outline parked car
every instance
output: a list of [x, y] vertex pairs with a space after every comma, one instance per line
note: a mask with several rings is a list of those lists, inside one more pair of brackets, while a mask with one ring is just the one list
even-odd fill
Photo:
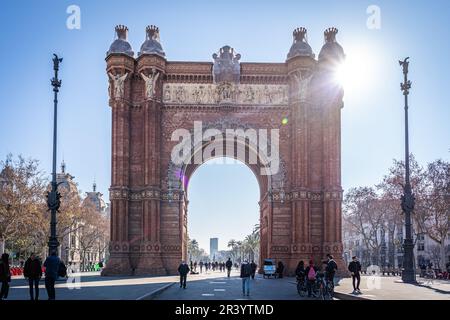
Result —
[[266, 277], [270, 278], [270, 276], [272, 276], [276, 277], [276, 267], [275, 260], [271, 259], [264, 259], [263, 272], [263, 277], [266, 278]]

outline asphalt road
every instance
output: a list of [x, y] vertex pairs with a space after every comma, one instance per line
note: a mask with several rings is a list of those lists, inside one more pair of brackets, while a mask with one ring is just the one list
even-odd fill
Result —
[[177, 283], [166, 290], [154, 298], [156, 300], [299, 300], [303, 299], [297, 293], [293, 278], [273, 279], [265, 279], [260, 275], [256, 275], [255, 279], [250, 282], [250, 296], [243, 296], [242, 291], [242, 281], [239, 277], [237, 271], [233, 271], [232, 275], [229, 279], [224, 272], [214, 272], [207, 275], [188, 275], [187, 288], [183, 290]]

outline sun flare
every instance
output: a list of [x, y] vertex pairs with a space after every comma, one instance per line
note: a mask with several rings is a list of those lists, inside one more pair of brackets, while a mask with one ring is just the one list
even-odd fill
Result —
[[372, 82], [376, 76], [376, 73], [374, 69], [374, 63], [371, 53], [360, 49], [348, 50], [346, 53], [346, 57], [345, 61], [338, 65], [335, 71], [335, 75], [334, 79], [336, 83], [340, 84], [344, 90], [350, 91], [361, 90]]

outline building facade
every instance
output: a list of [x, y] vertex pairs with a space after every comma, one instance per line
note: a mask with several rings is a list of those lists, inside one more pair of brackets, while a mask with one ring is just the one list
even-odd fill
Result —
[[217, 257], [218, 249], [218, 238], [210, 238], [210, 257], [211, 259], [215, 259]]
[[[353, 256], [357, 256], [360, 260], [364, 268], [370, 265], [377, 265], [383, 268], [388, 268], [401, 269], [403, 262], [403, 243], [404, 225], [398, 225], [394, 227], [390, 226], [386, 226], [386, 231], [381, 230], [376, 233], [379, 240], [379, 246], [378, 250], [371, 247], [364, 241], [364, 237], [360, 233], [352, 232], [348, 228], [344, 228], [343, 232], [344, 236], [344, 259], [348, 264]], [[417, 269], [422, 265], [429, 265], [430, 263], [437, 268], [444, 265], [450, 261], [450, 234], [445, 241], [446, 253], [446, 259], [442, 265], [442, 259], [440, 245], [430, 238], [427, 234], [422, 233], [414, 235], [414, 251], [415, 265]], [[390, 235], [389, 229], [394, 230]]]
[[[224, 46], [206, 62], [171, 61], [167, 59], [160, 40], [159, 28], [152, 26], [147, 27], [145, 40], [136, 56], [127, 38], [128, 30], [125, 26], [116, 26], [117, 37], [106, 54], [106, 70], [109, 80], [109, 102], [112, 112], [111, 228], [110, 257], [103, 274], [175, 274], [179, 261], [187, 259], [188, 183], [195, 169], [207, 160], [223, 156], [219, 149], [228, 143], [232, 147], [227, 156], [241, 160], [255, 173], [260, 189], [260, 262], [267, 257], [283, 261], [288, 273], [292, 273], [300, 259], [320, 261], [328, 253], [334, 254], [338, 263], [342, 265], [341, 206], [342, 202], [340, 132], [343, 89], [333, 81], [333, 70], [344, 58], [343, 48], [336, 41], [337, 28], [329, 28], [324, 33], [325, 40], [317, 60], [306, 39], [306, 28], [294, 29], [292, 45], [284, 62], [277, 63], [241, 62], [241, 55], [229, 46]], [[253, 128], [258, 134], [258, 144], [251, 134], [240, 141], [227, 130], [250, 132]], [[269, 133], [262, 149], [260, 129]], [[180, 134], [190, 142], [180, 145]]]
[[[79, 219], [73, 216], [73, 220], [68, 229], [61, 232], [60, 237], [59, 255], [62, 261], [68, 265], [74, 270], [87, 270], [92, 266], [100, 261], [104, 261], [107, 257], [108, 252], [106, 243], [107, 239], [102, 237], [98, 237], [100, 242], [87, 249], [83, 248], [83, 231], [87, 232], [86, 228], [90, 228], [83, 219]], [[62, 195], [62, 200], [67, 201], [69, 197], [75, 197], [81, 207], [90, 207], [94, 209], [91, 213], [100, 215], [108, 220], [108, 208], [104, 201], [101, 193], [96, 191], [96, 183], [93, 184], [93, 190], [90, 192], [86, 192], [86, 196], [82, 199], [80, 197], [78, 187], [74, 176], [66, 172], [66, 165], [63, 160], [61, 167], [61, 172], [57, 173], [58, 190]]]

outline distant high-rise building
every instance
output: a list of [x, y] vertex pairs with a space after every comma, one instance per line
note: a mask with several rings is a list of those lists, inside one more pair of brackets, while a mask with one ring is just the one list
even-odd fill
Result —
[[218, 238], [210, 238], [210, 258], [213, 259], [214, 259], [218, 252]]

